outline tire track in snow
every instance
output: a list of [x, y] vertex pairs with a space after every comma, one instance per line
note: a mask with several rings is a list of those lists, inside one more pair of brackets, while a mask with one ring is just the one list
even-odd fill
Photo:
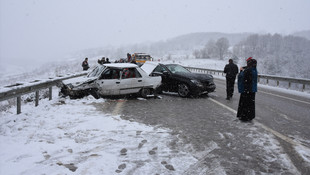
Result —
[[[269, 132], [270, 132], [279, 138], [289, 143], [294, 146], [303, 146], [305, 145], [300, 145], [302, 144], [296, 142], [290, 138], [272, 129], [261, 123], [257, 121], [256, 120], [255, 124], [261, 127]], [[237, 114], [237, 111], [217, 101], [211, 98], [207, 98], [211, 101], [221, 106], [234, 113], [235, 114]]]
[[[296, 149], [297, 148], [301, 148], [304, 150], [310, 150], [308, 147], [300, 143], [295, 141], [288, 137], [276, 131], [261, 123], [256, 120], [254, 124], [255, 125], [262, 128], [268, 132], [272, 133], [274, 135], [284, 141], [288, 143], [295, 148], [294, 152], [298, 155], [299, 159], [300, 160], [304, 163], [306, 163], [306, 165], [309, 169], [310, 167], [310, 162], [307, 161], [304, 155], [300, 154]], [[235, 114], [237, 114], [237, 111], [214, 99], [210, 98], [207, 99], [219, 105]]]
[[126, 101], [124, 100], [118, 100], [114, 109], [112, 112], [113, 117], [114, 116], [117, 115], [121, 113], [122, 109], [123, 106]]

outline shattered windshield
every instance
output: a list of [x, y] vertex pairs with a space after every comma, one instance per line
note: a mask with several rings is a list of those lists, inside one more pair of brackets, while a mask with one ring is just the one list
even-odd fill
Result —
[[101, 65], [103, 66], [98, 66], [90, 72], [87, 76], [88, 77], [99, 77], [102, 72], [105, 68], [105, 66]]
[[175, 65], [171, 64], [173, 65], [166, 65], [167, 68], [173, 73], [190, 73], [190, 71], [183, 67], [179, 65]]

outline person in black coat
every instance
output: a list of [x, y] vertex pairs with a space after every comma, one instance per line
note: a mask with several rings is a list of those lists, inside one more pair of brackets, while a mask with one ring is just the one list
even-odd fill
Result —
[[232, 59], [229, 59], [229, 64], [226, 65], [224, 69], [224, 73], [226, 73], [226, 86], [227, 98], [225, 99], [230, 100], [232, 98], [234, 90], [234, 87], [236, 76], [238, 73], [238, 66], [235, 64], [234, 64]]
[[109, 58], [106, 58], [106, 60], [105, 64], [107, 64], [111, 63], [109, 60]]
[[247, 60], [247, 65], [246, 67], [242, 67], [240, 68], [240, 72], [238, 76], [238, 90], [240, 94], [241, 92], [238, 108], [237, 114], [237, 118], [238, 118], [243, 121], [250, 121], [255, 118], [255, 97], [257, 90], [257, 78], [258, 76], [256, 67], [257, 63], [257, 61], [251, 57], [250, 56]]
[[89, 69], [88, 58], [84, 58], [86, 59], [82, 62], [83, 71], [87, 71]]

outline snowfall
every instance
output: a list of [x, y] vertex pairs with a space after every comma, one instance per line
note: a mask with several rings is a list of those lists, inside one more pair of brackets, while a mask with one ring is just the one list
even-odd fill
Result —
[[[146, 125], [132, 121], [121, 119], [120, 112], [116, 109], [111, 114], [94, 107], [100, 105], [104, 106], [108, 99], [94, 99], [91, 95], [77, 100], [58, 97], [58, 93], [59, 89], [55, 87], [53, 90], [53, 100], [44, 99], [40, 100], [39, 106], [34, 107], [34, 102], [26, 103], [22, 105], [22, 113], [17, 115], [16, 112], [16, 106], [0, 112], [0, 174], [10, 175], [11, 174], [49, 174], [104, 174], [108, 175], [115, 174], [181, 174], [187, 171], [191, 166], [199, 161], [196, 153], [191, 152], [184, 149], [176, 151], [172, 150], [169, 144], [178, 137], [167, 128]], [[187, 62], [185, 61], [181, 63], [186, 66], [199, 67], [205, 65], [212, 69], [221, 69], [225, 66], [226, 62], [219, 63], [215, 61], [209, 64], [198, 62]], [[310, 150], [297, 148], [306, 161], [310, 163]], [[275, 141], [273, 137], [269, 135], [262, 135], [263, 139]], [[268, 149], [277, 150], [278, 146], [267, 148]], [[306, 93], [290, 91], [298, 95]], [[117, 99], [121, 105], [123, 99]]]

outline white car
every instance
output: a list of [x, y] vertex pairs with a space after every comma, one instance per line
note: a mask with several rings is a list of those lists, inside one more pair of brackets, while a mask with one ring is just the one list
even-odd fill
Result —
[[67, 80], [63, 81], [61, 87], [60, 95], [64, 96], [68, 96], [71, 98], [81, 98], [87, 95], [92, 95], [97, 98], [104, 96], [111, 96], [131, 94], [137, 94], [145, 98], [150, 96], [154, 96], [157, 87], [159, 87], [161, 83], [161, 77], [151, 77], [143, 70], [137, 65], [128, 63], [117, 63], [113, 64], [107, 64], [99, 65], [94, 69], [85, 77], [80, 77]]

